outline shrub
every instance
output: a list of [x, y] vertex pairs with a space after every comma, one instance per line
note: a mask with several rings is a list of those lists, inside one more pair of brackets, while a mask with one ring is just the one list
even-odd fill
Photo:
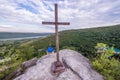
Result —
[[120, 62], [114, 58], [109, 58], [110, 54], [113, 54], [113, 46], [111, 49], [107, 50], [106, 50], [100, 55], [97, 56], [99, 57], [96, 57], [92, 63], [94, 68], [99, 72], [105, 77], [105, 80], [120, 80], [120, 75], [119, 77], [120, 73]]

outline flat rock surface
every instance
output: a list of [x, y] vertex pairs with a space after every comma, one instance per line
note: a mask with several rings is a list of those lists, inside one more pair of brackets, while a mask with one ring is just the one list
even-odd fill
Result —
[[56, 61], [56, 54], [52, 54], [46, 55], [40, 58], [36, 63], [37, 64], [25, 70], [27, 71], [23, 72], [25, 73], [21, 75], [14, 79], [15, 80], [104, 80], [102, 75], [101, 75], [94, 70], [91, 66], [91, 64], [88, 59], [83, 56], [79, 53], [75, 51], [66, 49], [62, 50], [60, 52], [60, 59], [62, 63], [63, 61], [64, 66], [65, 64], [66, 70], [64, 72], [58, 75], [52, 75], [51, 72], [51, 64]]

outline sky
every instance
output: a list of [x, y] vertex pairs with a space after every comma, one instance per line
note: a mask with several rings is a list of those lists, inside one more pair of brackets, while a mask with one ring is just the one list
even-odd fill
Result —
[[42, 21], [54, 21], [54, 4], [57, 3], [58, 5], [58, 10], [59, 22], [70, 22], [70, 25], [66, 26], [57, 26], [59, 27], [59, 31], [63, 30], [74, 29], [92, 28], [95, 27], [106, 26], [111, 25], [120, 24], [120, 0], [0, 0], [0, 32], [30, 32], [37, 33], [50, 32], [54, 32], [55, 28], [54, 25], [42, 25]]

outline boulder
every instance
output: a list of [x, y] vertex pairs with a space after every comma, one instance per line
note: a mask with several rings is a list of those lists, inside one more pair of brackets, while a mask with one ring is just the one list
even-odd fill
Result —
[[90, 62], [87, 58], [83, 56], [79, 53], [75, 51], [66, 49], [62, 50], [60, 52], [60, 60], [64, 65], [66, 67], [65, 71], [58, 75], [53, 75], [51, 72], [51, 64], [56, 61], [56, 54], [52, 54], [46, 55], [40, 58], [36, 63], [37, 64], [27, 69], [26, 70], [23, 74], [15, 78], [14, 80], [104, 80], [103, 76], [96, 72], [92, 67]]

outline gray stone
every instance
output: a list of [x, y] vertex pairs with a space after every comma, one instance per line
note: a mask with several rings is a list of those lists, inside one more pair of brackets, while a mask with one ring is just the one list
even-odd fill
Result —
[[59, 75], [52, 75], [51, 72], [51, 65], [55, 60], [56, 62], [56, 54], [52, 54], [46, 55], [39, 59], [36, 63], [36, 65], [31, 67], [25, 70], [27, 71], [23, 72], [25, 73], [21, 75], [14, 79], [15, 80], [104, 80], [102, 75], [101, 75], [98, 73], [93, 69], [92, 70], [91, 64], [88, 59], [83, 56], [79, 53], [75, 51], [66, 49], [65, 50], [61, 50], [60, 53], [60, 59], [63, 63], [65, 65], [66, 69], [64, 72]]

